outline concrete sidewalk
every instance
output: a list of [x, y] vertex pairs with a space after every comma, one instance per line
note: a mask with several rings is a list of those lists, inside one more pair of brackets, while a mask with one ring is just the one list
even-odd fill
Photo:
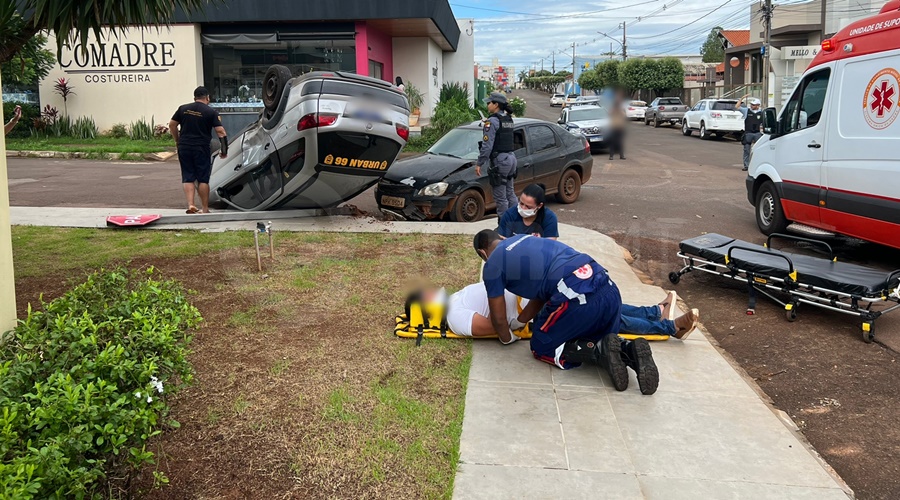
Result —
[[[474, 342], [454, 499], [574, 498], [683, 499], [846, 499], [852, 493], [807, 445], [789, 419], [771, 408], [699, 330], [684, 342], [673, 340], [651, 344], [661, 375], [660, 389], [654, 396], [641, 396], [633, 373], [628, 391], [616, 393], [604, 372], [589, 365], [565, 372], [533, 359], [525, 341], [506, 347], [489, 340]], [[666, 295], [661, 288], [642, 284], [624, 259], [621, 248], [610, 238], [597, 232], [560, 224], [561, 240], [590, 255], [607, 268], [627, 303], [638, 305], [655, 304]], [[497, 225], [495, 219], [473, 224], [421, 223], [392, 223], [352, 217], [323, 217], [275, 221], [275, 231], [383, 232], [469, 234]], [[181, 214], [178, 210], [96, 209], [12, 207], [12, 224], [75, 227], [105, 227], [105, 216], [139, 213]], [[253, 229], [255, 222], [219, 222], [213, 213], [208, 223], [150, 226], [161, 229], [191, 229], [214, 231]]]

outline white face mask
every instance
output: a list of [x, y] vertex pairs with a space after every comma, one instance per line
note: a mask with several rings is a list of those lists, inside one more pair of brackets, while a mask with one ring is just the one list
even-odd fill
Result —
[[523, 209], [520, 204], [518, 208], [518, 212], [522, 218], [529, 218], [535, 216], [537, 209]]

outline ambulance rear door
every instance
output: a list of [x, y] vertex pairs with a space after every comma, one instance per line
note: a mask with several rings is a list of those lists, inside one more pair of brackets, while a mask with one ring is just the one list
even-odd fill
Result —
[[836, 113], [832, 113], [833, 126], [829, 130], [826, 159], [823, 171], [823, 181], [827, 191], [821, 213], [823, 226], [840, 233], [900, 248], [900, 70], [900, 48], [839, 61], [835, 77], [840, 99], [835, 102]]

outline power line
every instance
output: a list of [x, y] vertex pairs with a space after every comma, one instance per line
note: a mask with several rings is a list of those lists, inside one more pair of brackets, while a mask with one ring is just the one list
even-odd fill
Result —
[[528, 23], [549, 20], [575, 18], [582, 18], [613, 11], [626, 9], [646, 4], [659, 2], [661, 0], [645, 0], [645, 1], [625, 6], [594, 11], [590, 11], [579, 13], [563, 15], [552, 15], [530, 14], [524, 14], [527, 15], [538, 16], [532, 19], [507, 19], [495, 20], [475, 21], [480, 24], [497, 24], [520, 23]]
[[631, 39], [641, 39], [656, 38], [670, 34], [692, 25], [697, 22], [705, 18], [719, 10], [723, 8], [734, 0], [726, 0], [725, 2], [714, 9], [710, 11], [706, 14], [690, 22], [679, 27], [663, 33], [656, 34], [652, 36], [636, 37], [632, 36]]

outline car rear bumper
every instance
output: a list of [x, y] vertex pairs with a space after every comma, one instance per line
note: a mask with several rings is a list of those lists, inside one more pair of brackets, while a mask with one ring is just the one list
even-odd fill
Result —
[[741, 132], [743, 128], [743, 124], [730, 123], [726, 122], [711, 122], [707, 124], [707, 130], [712, 131], [718, 132], [737, 133]]
[[683, 118], [683, 114], [675, 114], [659, 113], [658, 117], [660, 121], [675, 122], [680, 122]]

